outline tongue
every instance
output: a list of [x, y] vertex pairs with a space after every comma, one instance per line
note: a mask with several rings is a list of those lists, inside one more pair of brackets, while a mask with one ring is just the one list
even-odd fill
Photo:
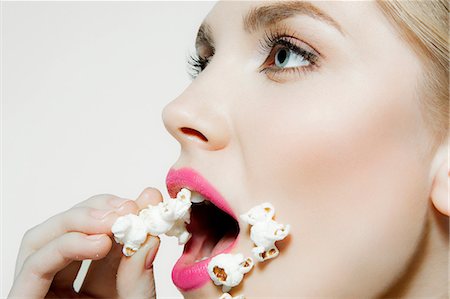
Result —
[[211, 256], [211, 252], [218, 241], [214, 234], [216, 234], [214, 226], [213, 217], [213, 213], [211, 209], [204, 204], [197, 204], [192, 206], [191, 215], [191, 222], [187, 225], [187, 229], [192, 235], [191, 239], [185, 248], [185, 252], [188, 251], [191, 257], [195, 259], [200, 259], [203, 257], [207, 257]]
[[211, 256], [213, 256], [218, 254], [221, 252], [222, 252], [232, 244], [236, 238], [234, 233], [233, 232], [229, 232], [224, 236], [223, 236], [215, 246], [212, 251]]
[[215, 238], [207, 235], [195, 234], [195, 232], [189, 242], [185, 248], [185, 253], [189, 253], [192, 259], [197, 260], [201, 260], [202, 258], [214, 256], [222, 252], [232, 244], [235, 239], [234, 233], [228, 233], [220, 239]]
[[229, 226], [232, 225], [231, 217], [226, 214], [210, 203], [206, 203], [192, 205], [191, 216], [191, 223], [187, 226], [187, 230], [193, 234], [191, 239], [185, 248], [185, 253], [189, 253], [190, 256], [196, 260], [217, 254], [225, 250], [236, 238], [236, 233], [231, 230]]

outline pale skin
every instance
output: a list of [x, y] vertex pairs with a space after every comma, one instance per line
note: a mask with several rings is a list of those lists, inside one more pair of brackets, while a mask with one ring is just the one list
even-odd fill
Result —
[[[118, 217], [130, 213], [135, 213], [139, 210], [162, 201], [161, 193], [153, 188], [145, 188], [136, 200], [129, 200], [108, 194], [96, 195], [30, 229], [23, 238], [16, 265], [15, 280], [8, 297], [16, 298], [70, 298], [74, 297], [87, 298], [120, 298], [143, 297], [150, 298], [155, 296], [155, 290], [152, 263], [159, 247], [159, 238], [153, 237], [148, 239], [140, 251], [131, 258], [127, 258], [122, 255], [120, 246], [111, 240], [111, 226]], [[93, 261], [79, 294], [74, 292], [72, 285], [82, 261], [86, 259], [92, 259]]]
[[[185, 91], [163, 110], [163, 119], [167, 129], [182, 145], [181, 155], [173, 168], [192, 167], [201, 173], [227, 200], [236, 214], [242, 214], [257, 204], [267, 201], [276, 206], [276, 220], [292, 225], [291, 236], [278, 243], [280, 254], [276, 259], [255, 266], [239, 287], [233, 289], [232, 294], [244, 294], [249, 298], [288, 296], [297, 298], [328, 297], [332, 298], [405, 297], [445, 298], [448, 291], [448, 170], [447, 141], [434, 152], [429, 149], [434, 138], [423, 118], [414, 87], [422, 74], [421, 62], [408, 45], [399, 39], [396, 32], [373, 2], [313, 2], [340, 24], [343, 34], [328, 24], [304, 15], [298, 15], [282, 21], [283, 28], [288, 28], [296, 45], [320, 52], [318, 68], [299, 75], [294, 72], [265, 73], [259, 71], [261, 66], [277, 66], [273, 60], [267, 61], [268, 54], [258, 50], [259, 43], [268, 27], [250, 33], [243, 29], [242, 19], [251, 9], [267, 3], [250, 2], [219, 2], [205, 19], [213, 36], [215, 53], [209, 60], [209, 64]], [[148, 188], [134, 201], [125, 201], [111, 195], [96, 196], [32, 229], [25, 235], [19, 254], [15, 282], [9, 296], [44, 297], [48, 291], [61, 297], [70, 292], [72, 279], [81, 259], [96, 259], [82, 290], [83, 294], [95, 297], [154, 297], [153, 271], [144, 265], [151, 265], [159, 245], [158, 239], [151, 240], [132, 258], [121, 257], [119, 247], [106, 237], [114, 220], [120, 215], [133, 212], [162, 200], [159, 190]], [[241, 222], [239, 240], [232, 252], [250, 256], [252, 245], [246, 224]], [[200, 289], [182, 294], [187, 298], [218, 298], [222, 292], [211, 282]], [[91, 209], [115, 210], [110, 201], [126, 204], [102, 220], [92, 217]], [[306, 66], [293, 56], [288, 65], [298, 69]], [[57, 256], [55, 263], [47, 264], [38, 262], [50, 256]], [[201, 45], [198, 55], [211, 55], [206, 45]], [[85, 235], [101, 236], [99, 240], [86, 240]]]

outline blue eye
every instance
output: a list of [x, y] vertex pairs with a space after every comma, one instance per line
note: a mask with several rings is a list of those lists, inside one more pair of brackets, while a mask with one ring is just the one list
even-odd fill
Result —
[[[288, 33], [286, 28], [284, 32], [267, 32], [262, 40], [260, 40], [261, 51], [262, 55], [268, 55], [263, 64], [259, 68], [259, 72], [263, 72], [273, 80], [278, 81], [276, 77], [281, 77], [282, 74], [285, 79], [287, 75], [296, 74], [302, 75], [310, 71], [316, 70], [320, 65], [319, 58], [321, 54], [308, 44]], [[192, 79], [195, 79], [207, 66], [214, 55], [215, 49], [211, 48], [208, 54], [204, 57], [198, 54], [192, 54], [188, 61], [189, 71]]]
[[266, 32], [264, 39], [260, 42], [261, 48], [261, 54], [267, 57], [259, 69], [259, 71], [266, 74], [269, 79], [277, 82], [281, 82], [292, 79], [292, 75], [297, 75], [302, 76], [309, 72], [316, 70], [319, 66], [319, 57], [322, 55], [312, 47], [300, 39], [295, 37], [296, 33], [289, 33], [288, 29], [281, 29], [284, 31], [272, 31]]
[[293, 68], [302, 66], [306, 66], [310, 65], [310, 62], [306, 60], [303, 56], [296, 53], [292, 50], [288, 48], [284, 47], [282, 47], [277, 50], [275, 54], [274, 65], [279, 68]]

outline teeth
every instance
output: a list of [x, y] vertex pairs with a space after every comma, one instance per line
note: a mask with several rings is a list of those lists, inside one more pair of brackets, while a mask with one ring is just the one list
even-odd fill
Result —
[[191, 195], [191, 199], [190, 199], [192, 203], [200, 203], [205, 201], [206, 200], [202, 195], [197, 192], [193, 191]]
[[197, 259], [193, 262], [197, 262], [196, 263], [207, 259], [210, 257], [204, 256], [206, 257], [202, 257], [201, 259]]

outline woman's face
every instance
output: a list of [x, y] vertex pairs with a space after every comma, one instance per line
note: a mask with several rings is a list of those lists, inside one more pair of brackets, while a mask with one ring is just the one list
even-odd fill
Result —
[[[383, 292], [405, 268], [413, 254], [426, 222], [430, 181], [426, 145], [429, 139], [422, 119], [416, 87], [422, 71], [419, 60], [383, 16], [374, 2], [268, 2], [243, 1], [239, 2], [219, 2], [205, 19], [203, 29], [197, 42], [198, 55], [209, 62], [187, 89], [164, 109], [163, 118], [167, 128], [181, 144], [181, 154], [173, 169], [188, 167], [197, 171], [219, 191], [238, 216], [259, 203], [270, 202], [275, 206], [277, 222], [291, 225], [291, 236], [277, 244], [280, 250], [279, 257], [257, 265], [232, 292], [250, 297], [305, 296], [326, 296], [356, 298], [372, 296]], [[239, 239], [231, 252], [251, 256], [252, 243], [246, 223], [240, 221]], [[210, 281], [203, 287], [182, 292], [185, 297], [218, 296], [223, 292]]]

